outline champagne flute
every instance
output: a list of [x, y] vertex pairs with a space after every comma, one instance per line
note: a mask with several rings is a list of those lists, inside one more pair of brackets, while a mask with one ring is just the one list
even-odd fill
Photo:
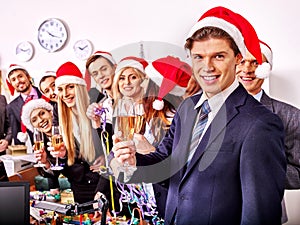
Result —
[[[136, 114], [135, 105], [133, 100], [129, 98], [123, 98], [118, 100], [118, 103], [114, 111], [114, 115], [116, 120], [115, 128], [115, 132], [119, 138], [123, 141], [132, 140], [133, 138], [133, 134], [136, 133], [136, 121], [137, 119]], [[128, 182], [136, 169], [136, 167], [130, 166], [128, 162], [126, 160], [123, 165], [118, 168], [119, 172], [124, 174], [124, 182]]]
[[134, 133], [141, 133], [144, 125], [145, 114], [144, 107], [142, 103], [135, 103], [134, 106], [134, 114], [135, 118], [134, 127]]
[[[62, 137], [61, 133], [60, 128], [59, 126], [52, 126], [52, 136], [51, 138], [52, 144], [53, 149], [54, 147], [54, 151], [60, 151], [61, 146], [63, 141], [62, 142]], [[63, 167], [59, 165], [58, 160], [58, 156], [56, 156], [56, 164], [50, 168], [53, 170], [62, 170], [63, 168]]]
[[[44, 142], [43, 133], [41, 132], [36, 128], [35, 127], [33, 132], [34, 146], [34, 151], [40, 150], [38, 151], [44, 151]], [[44, 164], [39, 161], [35, 164], [34, 163], [34, 167], [43, 167], [46, 165]]]

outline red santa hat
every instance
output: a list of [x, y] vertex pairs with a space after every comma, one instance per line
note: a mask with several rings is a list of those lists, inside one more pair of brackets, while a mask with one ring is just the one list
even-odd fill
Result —
[[17, 70], [21, 70], [26, 71], [27, 74], [29, 72], [23, 67], [19, 65], [15, 64], [11, 64], [8, 69], [6, 76], [6, 82], [8, 87], [11, 94], [12, 95], [14, 95], [14, 92], [15, 90], [10, 81], [9, 77], [12, 71]]
[[116, 63], [111, 53], [103, 51], [97, 51], [92, 55], [98, 55], [103, 57], [110, 61], [112, 64], [116, 64]]
[[120, 61], [117, 65], [117, 67], [115, 73], [118, 74], [123, 68], [128, 67], [136, 68], [137, 69], [144, 73], [145, 73], [145, 69], [148, 64], [148, 63], [145, 59], [133, 56], [129, 56], [120, 60]]
[[209, 10], [203, 14], [195, 25], [193, 26], [188, 34], [188, 38], [192, 36], [196, 31], [204, 27], [210, 27], [208, 26], [216, 27], [220, 28], [226, 32], [232, 37], [244, 58], [247, 50], [255, 57], [259, 64], [263, 63], [262, 62], [261, 52], [258, 37], [255, 30], [251, 24], [242, 16], [224, 7], [219, 6]]
[[262, 41], [260, 41], [261, 55], [262, 53], [265, 57], [267, 61], [263, 63], [256, 68], [255, 73], [256, 77], [261, 79], [265, 79], [269, 77], [273, 66], [273, 53], [269, 45]]
[[160, 88], [157, 98], [153, 103], [153, 108], [157, 110], [163, 109], [164, 105], [163, 98], [169, 93], [178, 96], [182, 96], [185, 92], [189, 81], [192, 74], [192, 69], [190, 65], [180, 60], [179, 58], [171, 56], [160, 58], [154, 61], [147, 66], [145, 70], [150, 79], [154, 81]]
[[56, 73], [56, 77], [57, 77], [55, 81], [55, 86], [57, 87], [63, 84], [77, 84], [86, 86], [86, 82], [83, 78], [83, 76], [81, 72], [77, 66], [74, 63], [70, 62], [66, 62], [59, 67]]

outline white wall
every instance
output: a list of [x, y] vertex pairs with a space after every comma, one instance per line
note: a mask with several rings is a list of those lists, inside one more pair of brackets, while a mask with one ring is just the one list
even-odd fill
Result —
[[[92, 41], [95, 50], [105, 50], [119, 53], [114, 57], [118, 60], [129, 52], [138, 50], [139, 42], [143, 41], [146, 45], [145, 55], [150, 58], [169, 50], [169, 46], [175, 46], [172, 53], [177, 54], [179, 50], [183, 45], [187, 34], [192, 25], [197, 21], [202, 13], [213, 6], [221, 5], [239, 12], [249, 20], [255, 28], [260, 38], [271, 46], [274, 53], [274, 69], [270, 81], [270, 92], [271, 96], [288, 102], [300, 108], [300, 94], [299, 81], [300, 67], [298, 63], [300, 48], [298, 37], [300, 33], [300, 16], [298, 8], [298, 1], [294, 0], [283, 1], [271, 0], [213, 0], [154, 0], [150, 1], [142, 0], [112, 0], [108, 1], [100, 0], [53, 0], [49, 1], [27, 0], [11, 0], [7, 1], [1, 0], [0, 25], [1, 29], [0, 40], [0, 68], [4, 74], [10, 63], [19, 63], [27, 68], [34, 77], [47, 70], [56, 70], [63, 62], [70, 61], [76, 63], [83, 71], [85, 62], [77, 60], [72, 50], [73, 43], [80, 39], [87, 38]], [[70, 39], [64, 49], [55, 53], [47, 53], [38, 45], [37, 36], [37, 30], [41, 22], [50, 17], [60, 18], [67, 24], [70, 32]], [[14, 54], [15, 48], [18, 43], [25, 40], [29, 41], [35, 46], [35, 54], [32, 60], [26, 63], [18, 62]], [[300, 200], [298, 194], [288, 206], [291, 212], [300, 209]], [[166, 43], [166, 49], [159, 45], [154, 49], [146, 46], [148, 42], [158, 42]], [[300, 215], [297, 219], [300, 225]]]

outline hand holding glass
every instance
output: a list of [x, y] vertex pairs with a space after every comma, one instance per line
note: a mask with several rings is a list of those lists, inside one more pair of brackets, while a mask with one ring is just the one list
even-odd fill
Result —
[[[60, 127], [58, 126], [52, 126], [52, 135], [51, 139], [52, 143], [52, 147], [54, 148], [54, 151], [60, 151], [60, 149], [62, 145], [62, 136], [60, 131]], [[50, 168], [53, 170], [62, 170], [63, 168], [63, 167], [59, 165], [58, 160], [58, 156], [56, 156], [56, 164]]]
[[[133, 140], [133, 134], [135, 133], [139, 133], [143, 124], [143, 118], [144, 111], [140, 109], [143, 109], [143, 105], [134, 103], [132, 99], [120, 99], [119, 101], [118, 99], [118, 104], [116, 107], [115, 112], [114, 114], [116, 118], [116, 122], [115, 131], [118, 137], [119, 138], [123, 141]], [[123, 166], [118, 167], [119, 171], [124, 173], [124, 181], [127, 182], [131, 177], [136, 169], [136, 167], [130, 166], [128, 162], [124, 162]]]
[[[34, 140], [34, 151], [39, 151], [43, 152], [44, 150], [44, 144], [43, 133], [41, 132], [36, 128], [34, 128], [33, 136]], [[39, 161], [35, 164], [34, 163], [34, 167], [43, 167], [46, 165], [44, 164]]]

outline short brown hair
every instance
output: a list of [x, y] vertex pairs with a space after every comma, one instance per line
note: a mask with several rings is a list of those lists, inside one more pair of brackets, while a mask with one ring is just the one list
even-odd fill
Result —
[[235, 56], [240, 53], [240, 51], [232, 37], [226, 32], [223, 30], [217, 27], [207, 26], [209, 27], [204, 27], [196, 31], [192, 36], [187, 39], [184, 47], [187, 49], [191, 50], [192, 47], [194, 42], [197, 41], [201, 41], [206, 40], [212, 38], [223, 39], [227, 40], [229, 44], [235, 55]]

